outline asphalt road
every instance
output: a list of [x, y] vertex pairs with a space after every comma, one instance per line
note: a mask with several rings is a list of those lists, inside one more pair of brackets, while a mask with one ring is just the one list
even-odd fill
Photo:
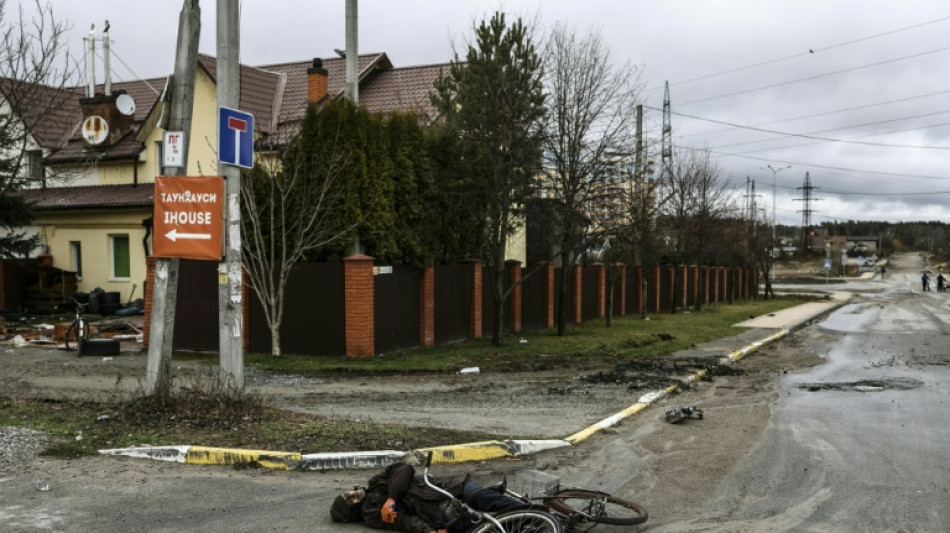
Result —
[[[566, 484], [604, 489], [645, 504], [652, 517], [647, 524], [629, 531], [822, 531], [950, 531], [948, 463], [950, 465], [948, 395], [950, 352], [946, 350], [950, 294], [919, 293], [920, 258], [906, 257], [891, 263], [887, 279], [839, 284], [832, 289], [855, 292], [855, 300], [819, 322], [742, 361], [743, 375], [718, 377], [670, 400], [670, 404], [694, 404], [705, 408], [706, 418], [673, 425], [662, 422], [662, 408], [649, 411], [580, 445], [515, 460], [442, 467], [441, 471], [472, 470], [488, 482], [501, 473], [535, 468], [561, 476]], [[72, 461], [36, 459], [0, 473], [0, 531], [211, 532], [277, 531], [352, 532], [369, 530], [329, 522], [328, 504], [338, 492], [365, 481], [371, 471], [293, 472], [190, 466], [119, 457], [95, 457]], [[624, 529], [604, 526], [596, 531], [619, 532]]]
[[804, 532], [859, 531], [950, 532], [950, 477], [947, 466], [950, 462], [950, 360], [947, 335], [950, 331], [950, 293], [921, 292], [920, 276], [925, 264], [919, 256], [904, 256], [891, 263], [887, 279], [877, 284], [881, 292], [864, 291], [851, 303], [832, 314], [808, 332], [813, 349], [827, 360], [804, 374], [783, 377], [781, 399], [774, 405], [771, 423], [762, 440], [739, 469], [724, 481], [718, 494], [691, 519], [668, 524], [656, 531], [793, 531]]

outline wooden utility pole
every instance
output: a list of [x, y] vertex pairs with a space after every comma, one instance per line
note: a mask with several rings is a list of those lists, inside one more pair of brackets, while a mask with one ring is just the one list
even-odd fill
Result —
[[[244, 388], [243, 319], [241, 246], [240, 191], [240, 169], [236, 166], [219, 163], [219, 171], [226, 180], [225, 235], [225, 256], [218, 269], [219, 335], [219, 352], [221, 375], [221, 382], [228, 394], [239, 393]], [[217, 0], [217, 98], [219, 106], [235, 109], [240, 108], [240, 69], [239, 62], [240, 52], [239, 5], [237, 0]]]
[[[156, 262], [152, 303], [146, 379], [146, 395], [164, 395], [169, 392], [171, 383], [170, 372], [180, 259], [158, 258]], [[185, 131], [186, 138], [183, 144], [182, 167], [164, 167], [165, 175], [183, 175], [187, 172], [188, 148], [190, 141], [198, 47], [200, 34], [200, 9], [198, 0], [184, 0], [180, 15], [176, 57], [171, 89], [171, 103], [167, 131]]]

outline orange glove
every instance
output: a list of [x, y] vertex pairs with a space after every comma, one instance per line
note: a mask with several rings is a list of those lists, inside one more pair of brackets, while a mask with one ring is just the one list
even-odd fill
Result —
[[398, 515], [395, 510], [395, 500], [392, 498], [388, 498], [383, 505], [381, 509], [381, 517], [383, 522], [389, 524], [393, 524], [397, 518]]

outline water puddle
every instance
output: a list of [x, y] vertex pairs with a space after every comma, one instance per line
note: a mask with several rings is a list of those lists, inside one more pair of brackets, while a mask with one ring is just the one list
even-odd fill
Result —
[[812, 392], [826, 390], [865, 392], [880, 392], [886, 390], [906, 390], [918, 388], [925, 384], [921, 381], [914, 378], [898, 377], [897, 378], [877, 379], [870, 379], [847, 382], [823, 382], [801, 383], [797, 385], [798, 388], [807, 390]]

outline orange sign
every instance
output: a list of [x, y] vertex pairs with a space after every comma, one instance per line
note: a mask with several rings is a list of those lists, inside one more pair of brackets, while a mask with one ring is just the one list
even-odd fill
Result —
[[222, 235], [224, 208], [224, 179], [219, 176], [203, 177], [156, 177], [155, 187], [153, 230], [154, 254], [159, 257], [215, 260], [219, 261], [222, 256]]

